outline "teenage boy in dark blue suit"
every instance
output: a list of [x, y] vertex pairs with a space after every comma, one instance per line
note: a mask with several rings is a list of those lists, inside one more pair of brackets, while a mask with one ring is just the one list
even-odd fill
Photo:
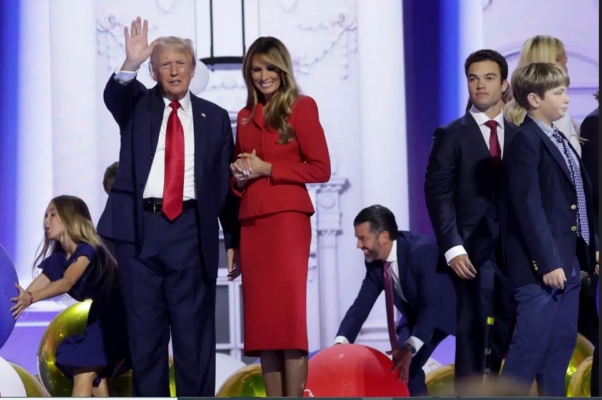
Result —
[[507, 148], [503, 163], [500, 215], [504, 253], [509, 277], [513, 283], [517, 309], [516, 325], [502, 374], [529, 385], [536, 378], [540, 395], [561, 397], [565, 395], [565, 375], [576, 341], [579, 304], [580, 269], [594, 272], [598, 247], [594, 217], [591, 185], [583, 164], [563, 133], [553, 123], [565, 115], [569, 101], [567, 90], [569, 79], [565, 71], [555, 64], [533, 63], [514, 71], [512, 82], [514, 97], [518, 104], [527, 110], [528, 115]]

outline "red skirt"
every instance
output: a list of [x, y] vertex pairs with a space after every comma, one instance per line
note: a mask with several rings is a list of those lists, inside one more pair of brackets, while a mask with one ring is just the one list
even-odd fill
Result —
[[306, 300], [308, 265], [311, 237], [311, 224], [309, 215], [298, 212], [282, 212], [241, 221], [241, 234], [240, 247], [242, 282], [244, 329], [244, 356], [257, 357], [262, 350], [289, 350], [296, 349], [308, 351], [306, 316]]

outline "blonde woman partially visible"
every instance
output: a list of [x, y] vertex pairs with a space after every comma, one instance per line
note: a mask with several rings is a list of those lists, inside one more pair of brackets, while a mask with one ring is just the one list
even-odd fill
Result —
[[[524, 44], [521, 51], [519, 61], [516, 69], [531, 63], [538, 62], [546, 62], [555, 63], [561, 66], [564, 70], [568, 72], [567, 64], [568, 60], [563, 42], [556, 38], [544, 35], [539, 35], [528, 39]], [[553, 123], [567, 138], [579, 156], [581, 156], [581, 150], [580, 139], [575, 125], [567, 111], [564, 117]], [[504, 116], [510, 121], [517, 125], [521, 125], [527, 112], [514, 101], [509, 101], [504, 108]]]

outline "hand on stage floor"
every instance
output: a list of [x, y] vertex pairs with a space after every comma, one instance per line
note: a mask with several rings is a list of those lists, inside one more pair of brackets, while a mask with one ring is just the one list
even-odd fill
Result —
[[474, 279], [477, 273], [469, 258], [467, 254], [463, 254], [455, 257], [450, 261], [449, 265], [460, 278], [465, 279]]
[[239, 249], [231, 249], [233, 248], [227, 250], [228, 266], [228, 280], [231, 281], [237, 278], [241, 274], [240, 265], [240, 258]]
[[548, 273], [543, 276], [543, 282], [548, 286], [553, 287], [559, 289], [563, 289], [566, 279], [563, 268], [558, 268]]
[[406, 347], [394, 349], [385, 353], [388, 355], [393, 355], [393, 360], [394, 366], [392, 370], [394, 372], [399, 369], [399, 374], [398, 379], [403, 382], [407, 384], [409, 377], [409, 370], [412, 359], [412, 356], [409, 351]]
[[12, 314], [15, 319], [21, 314], [24, 309], [31, 305], [32, 301], [32, 297], [30, 293], [26, 291], [18, 284], [14, 284], [19, 291], [19, 295], [10, 299], [10, 301], [17, 303], [16, 305], [11, 308]]

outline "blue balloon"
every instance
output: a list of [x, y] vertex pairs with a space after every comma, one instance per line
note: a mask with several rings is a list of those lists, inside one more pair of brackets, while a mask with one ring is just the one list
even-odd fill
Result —
[[4, 247], [0, 244], [0, 347], [1, 349], [10, 336], [14, 328], [16, 322], [12, 315], [10, 308], [15, 304], [9, 300], [18, 295], [18, 291], [14, 284], [19, 282], [18, 281], [17, 273], [13, 264]]

